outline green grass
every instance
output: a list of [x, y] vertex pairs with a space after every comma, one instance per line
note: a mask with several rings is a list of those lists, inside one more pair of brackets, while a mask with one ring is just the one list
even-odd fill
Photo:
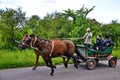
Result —
[[[18, 50], [14, 51], [4, 50], [0, 50], [0, 69], [17, 68], [24, 67], [27, 67], [34, 66], [35, 62], [36, 56], [33, 50], [31, 50], [27, 49], [27, 50], [20, 51]], [[62, 64], [63, 62], [62, 58], [58, 57], [59, 58], [53, 58], [52, 60], [54, 65]], [[44, 66], [45, 64], [42, 58], [41, 59], [41, 55], [39, 59], [39, 64], [40, 66]], [[70, 62], [71, 64], [71, 61]]]
[[1, 50], [0, 53], [0, 69], [9, 68], [23, 67], [26, 65], [30, 66], [33, 65], [33, 60], [34, 62], [33, 58], [34, 60], [34, 55], [32, 53], [34, 52], [29, 51], [25, 50], [27, 51], [15, 51]]
[[[34, 66], [35, 62], [36, 55], [35, 55], [33, 50], [27, 49], [28, 50], [19, 51], [21, 50], [16, 50], [12, 51], [8, 50], [0, 50], [0, 69], [6, 69], [13, 68], [28, 67]], [[63, 62], [62, 58], [53, 58], [52, 60], [54, 65], [63, 64]], [[114, 48], [112, 54], [114, 56], [115, 56], [120, 59], [120, 48]], [[44, 66], [45, 64], [42, 58], [40, 56], [39, 60], [39, 64], [40, 66]], [[72, 63], [72, 61], [71, 59], [69, 63]]]
[[120, 59], [120, 47], [116, 48], [114, 48], [112, 54], [112, 55], [118, 57], [116, 58]]

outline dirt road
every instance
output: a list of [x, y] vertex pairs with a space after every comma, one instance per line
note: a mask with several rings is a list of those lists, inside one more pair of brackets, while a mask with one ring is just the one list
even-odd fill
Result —
[[117, 66], [113, 68], [111, 68], [109, 67], [107, 62], [101, 62], [98, 64], [94, 70], [88, 70], [86, 69], [85, 64], [81, 63], [83, 64], [80, 64], [79, 69], [74, 68], [73, 65], [69, 65], [67, 69], [66, 68], [65, 69], [63, 65], [57, 66], [57, 69], [55, 69], [55, 73], [54, 76], [50, 76], [49, 74], [50, 72], [50, 68], [46, 67], [39, 67], [35, 70], [31, 70], [33, 69], [31, 67], [27, 68], [12, 69], [0, 70], [0, 80], [120, 80], [120, 60], [118, 60]]

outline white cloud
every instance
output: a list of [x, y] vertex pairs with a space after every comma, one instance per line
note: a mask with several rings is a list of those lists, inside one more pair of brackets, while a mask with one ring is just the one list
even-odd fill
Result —
[[116, 13], [112, 12], [114, 13], [110, 12], [112, 13], [108, 12], [103, 12], [99, 13], [101, 12], [92, 11], [88, 16], [90, 18], [95, 18], [98, 22], [103, 23], [111, 23], [113, 19], [114, 20], [118, 20], [119, 23], [120, 21], [120, 11]]
[[47, 13], [51, 13], [55, 11], [61, 11], [69, 8], [72, 9], [78, 9], [83, 5], [82, 0], [80, 1], [74, 0], [74, 3], [73, 0], [34, 0], [36, 1], [30, 0], [26, 0], [22, 1], [24, 0], [19, 0], [19, 2], [15, 4], [20, 7], [22, 6], [23, 7], [23, 11], [27, 11], [27, 16], [31, 16], [31, 14], [34, 15], [32, 14], [36, 14], [40, 16], [41, 17], [45, 16], [46, 14]]

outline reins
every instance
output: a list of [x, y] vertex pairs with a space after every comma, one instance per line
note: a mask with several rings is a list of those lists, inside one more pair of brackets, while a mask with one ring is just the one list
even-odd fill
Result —
[[56, 39], [67, 40], [79, 40], [84, 38], [58, 38]]

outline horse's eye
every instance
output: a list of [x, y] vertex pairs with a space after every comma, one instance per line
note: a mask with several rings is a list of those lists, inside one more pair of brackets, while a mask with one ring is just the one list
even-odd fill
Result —
[[28, 39], [23, 43], [28, 44], [29, 44], [31, 40], [32, 39]]

